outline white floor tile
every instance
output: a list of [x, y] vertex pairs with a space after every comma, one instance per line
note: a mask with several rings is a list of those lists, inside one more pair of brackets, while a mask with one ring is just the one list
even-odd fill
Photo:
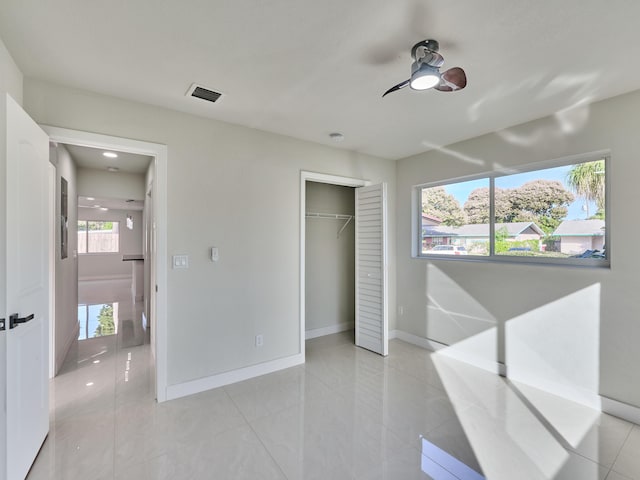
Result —
[[638, 480], [640, 477], [636, 477], [634, 478], [628, 477], [611, 470], [608, 475], [607, 474], [606, 480]]
[[[305, 365], [161, 404], [155, 403], [149, 345], [128, 345], [117, 337], [95, 339], [73, 346], [60, 375], [52, 382], [51, 431], [27, 479], [31, 480], [118, 479], [154, 480], [211, 479], [340, 479], [534, 480], [640, 480], [640, 427], [521, 385], [514, 385], [491, 373], [396, 340], [391, 342], [389, 356], [385, 358], [354, 346], [352, 332], [309, 340]], [[95, 292], [85, 291], [85, 295], [99, 302]]]
[[632, 429], [621, 450], [612, 468], [616, 472], [633, 479], [640, 479], [640, 426], [635, 425]]
[[362, 475], [357, 477], [357, 480], [397, 480], [401, 479], [406, 480], [461, 480], [437, 464], [435, 465], [427, 459], [422, 456], [419, 450], [411, 448], [385, 460], [380, 467], [376, 467], [371, 469]]

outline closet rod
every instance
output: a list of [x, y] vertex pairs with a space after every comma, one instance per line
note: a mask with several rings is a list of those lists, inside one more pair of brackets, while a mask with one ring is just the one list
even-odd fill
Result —
[[354, 217], [351, 215], [341, 214], [325, 213], [307, 212], [306, 215], [307, 218], [316, 218], [331, 219], [335, 219], [346, 220], [351, 219]]
[[339, 214], [320, 213], [312, 212], [307, 212], [306, 215], [307, 218], [333, 219], [342, 220], [346, 220], [344, 224], [337, 234], [337, 238], [339, 238], [341, 234], [351, 221], [354, 217], [353, 215]]

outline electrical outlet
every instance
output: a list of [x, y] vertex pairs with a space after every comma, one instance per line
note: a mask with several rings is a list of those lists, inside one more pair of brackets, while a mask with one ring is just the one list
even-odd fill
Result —
[[262, 334], [258, 334], [255, 338], [255, 346], [258, 347], [262, 347], [264, 342], [263, 336]]

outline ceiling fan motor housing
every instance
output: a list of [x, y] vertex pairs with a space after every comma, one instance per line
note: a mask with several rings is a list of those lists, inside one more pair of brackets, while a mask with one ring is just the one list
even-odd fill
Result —
[[456, 67], [449, 69], [442, 74], [439, 69], [444, 63], [444, 58], [438, 53], [439, 45], [437, 41], [432, 39], [427, 39], [419, 42], [414, 45], [411, 51], [411, 55], [413, 60], [411, 67], [411, 78], [392, 87], [383, 94], [383, 97], [390, 93], [397, 91], [408, 86], [414, 90], [425, 90], [433, 88], [440, 91], [447, 92], [464, 89], [467, 83], [465, 72], [460, 67]]

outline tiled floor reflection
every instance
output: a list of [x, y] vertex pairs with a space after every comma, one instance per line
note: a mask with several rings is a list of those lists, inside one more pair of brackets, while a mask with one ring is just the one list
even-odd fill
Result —
[[535, 480], [640, 480], [640, 427], [527, 387], [510, 383], [494, 375], [393, 339], [387, 359], [354, 347], [352, 334], [338, 334], [308, 341], [306, 365], [162, 404], [154, 403], [148, 344], [129, 346], [106, 337], [92, 343], [90, 349], [79, 346], [52, 387], [52, 430], [31, 472], [29, 480], [52, 479], [332, 479]]

